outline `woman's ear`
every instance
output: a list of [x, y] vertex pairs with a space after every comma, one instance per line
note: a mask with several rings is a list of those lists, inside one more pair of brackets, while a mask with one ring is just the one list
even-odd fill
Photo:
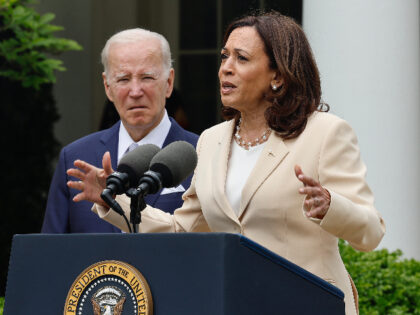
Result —
[[[273, 76], [271, 82], [271, 86], [273, 89], [274, 90], [278, 89], [283, 85], [284, 81], [284, 80], [277, 71], [273, 74]], [[277, 88], [274, 88], [275, 87]]]
[[275, 91], [280, 89], [284, 83], [284, 79], [282, 78], [278, 72], [276, 72], [273, 76], [273, 77], [270, 84], [271, 84], [271, 89]]

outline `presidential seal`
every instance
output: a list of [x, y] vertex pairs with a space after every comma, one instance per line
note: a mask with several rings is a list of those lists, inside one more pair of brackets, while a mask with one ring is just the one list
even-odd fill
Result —
[[102, 315], [122, 315], [126, 314], [139, 315], [153, 315], [153, 305], [152, 298], [149, 287], [145, 279], [137, 269], [130, 265], [120, 261], [111, 260], [99, 262], [86, 268], [76, 279], [73, 283], [69, 291], [65, 302], [64, 315], [83, 315], [87, 314]]

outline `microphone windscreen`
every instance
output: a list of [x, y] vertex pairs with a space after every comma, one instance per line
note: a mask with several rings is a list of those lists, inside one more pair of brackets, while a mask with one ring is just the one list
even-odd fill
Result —
[[128, 174], [130, 187], [137, 187], [139, 180], [143, 175], [149, 168], [150, 163], [152, 159], [160, 150], [158, 146], [151, 144], [145, 144], [139, 146], [135, 149], [125, 154], [121, 159], [117, 167], [117, 171], [119, 172]]
[[161, 174], [162, 182], [162, 187], [176, 187], [192, 173], [196, 166], [197, 162], [197, 155], [194, 146], [187, 142], [183, 141], [175, 141], [165, 147], [153, 157], [150, 163], [150, 170]]

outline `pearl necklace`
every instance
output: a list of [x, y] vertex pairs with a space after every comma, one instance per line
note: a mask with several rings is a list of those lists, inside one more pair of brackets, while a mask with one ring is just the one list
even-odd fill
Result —
[[249, 141], [247, 142], [239, 135], [242, 118], [239, 118], [239, 119], [238, 123], [236, 127], [236, 131], [234, 135], [235, 140], [239, 146], [243, 147], [244, 149], [249, 150], [249, 148], [256, 146], [265, 142], [266, 142], [271, 132], [271, 127], [266, 130], [265, 130], [261, 137], [257, 138], [253, 141]]

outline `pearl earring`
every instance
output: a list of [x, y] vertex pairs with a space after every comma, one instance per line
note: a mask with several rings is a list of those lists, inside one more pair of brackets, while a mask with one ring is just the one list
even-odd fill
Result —
[[275, 92], [277, 90], [277, 86], [275, 85], [273, 85], [272, 88]]

